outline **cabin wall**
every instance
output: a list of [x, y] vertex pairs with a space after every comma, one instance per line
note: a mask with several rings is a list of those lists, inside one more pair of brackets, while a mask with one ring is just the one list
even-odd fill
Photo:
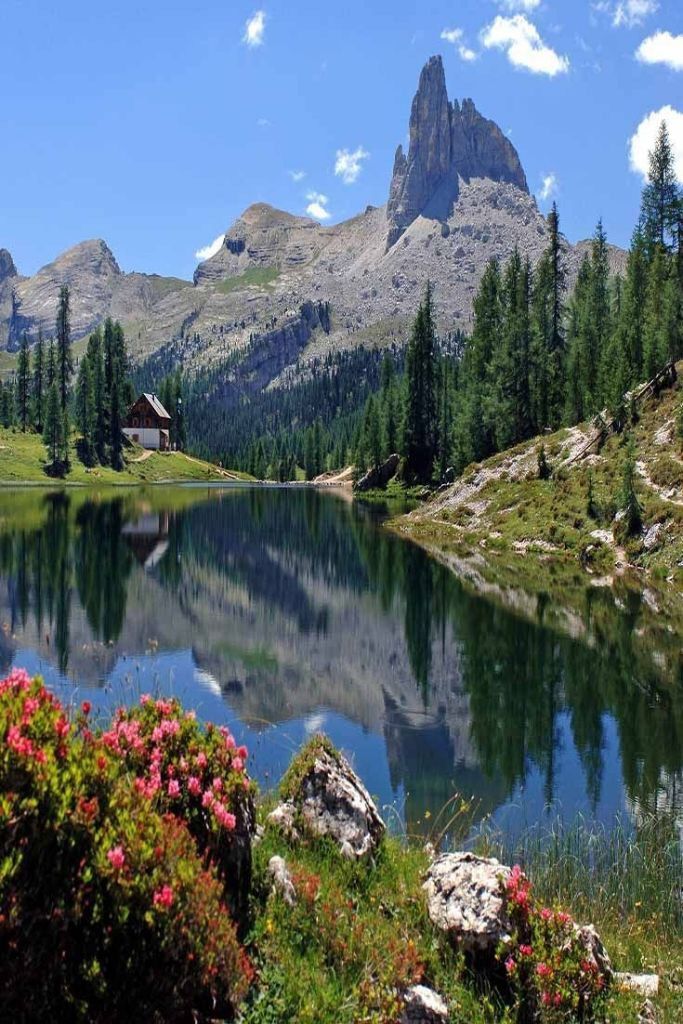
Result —
[[125, 427], [122, 432], [129, 438], [139, 444], [145, 449], [158, 450], [161, 448], [161, 434], [159, 428]]

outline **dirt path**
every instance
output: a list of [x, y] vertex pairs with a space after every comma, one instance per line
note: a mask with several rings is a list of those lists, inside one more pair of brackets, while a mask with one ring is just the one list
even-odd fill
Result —
[[[223, 469], [213, 464], [210, 464], [213, 472], [231, 481], [236, 481], [240, 479], [239, 475]], [[203, 461], [181, 452], [174, 452], [173, 455], [184, 458], [189, 461], [199, 465], [204, 465]]]
[[145, 461], [148, 459], [154, 454], [153, 450], [144, 450], [139, 456], [131, 460], [132, 463], [140, 463]]

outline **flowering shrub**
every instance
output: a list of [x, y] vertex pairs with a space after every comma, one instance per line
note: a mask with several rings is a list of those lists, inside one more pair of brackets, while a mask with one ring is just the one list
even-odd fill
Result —
[[255, 820], [252, 784], [245, 773], [247, 749], [239, 746], [226, 728], [209, 725], [202, 730], [192, 711], [184, 711], [177, 699], [155, 699], [143, 694], [138, 707], [117, 709], [110, 729], [102, 735], [102, 742], [132, 772], [135, 789], [159, 809], [181, 818], [187, 825], [200, 851], [210, 857], [226, 887], [226, 893], [237, 916], [242, 916], [250, 883], [251, 841]]
[[123, 768], [119, 752], [89, 731], [87, 704], [73, 724], [41, 681], [15, 670], [0, 685], [0, 1020], [73, 1020], [102, 1021], [187, 1019], [192, 1009], [214, 1010], [229, 1016], [246, 991], [252, 970], [237, 940], [231, 917], [223, 902], [223, 884], [201, 854], [184, 820], [166, 812], [164, 802], [153, 803]]
[[535, 1019], [550, 1023], [591, 1019], [606, 989], [608, 978], [598, 962], [581, 938], [580, 931], [569, 914], [563, 911], [539, 905], [533, 896], [531, 884], [517, 864], [512, 870], [506, 884], [507, 906], [513, 928], [512, 940], [502, 944], [499, 950], [518, 1008]]

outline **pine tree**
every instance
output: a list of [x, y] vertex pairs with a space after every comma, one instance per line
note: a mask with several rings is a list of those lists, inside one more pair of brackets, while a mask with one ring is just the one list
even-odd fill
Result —
[[54, 339], [51, 337], [48, 344], [46, 382], [46, 395], [56, 378], [57, 370], [56, 352], [55, 351]]
[[82, 436], [81, 447], [81, 459], [88, 467], [94, 463], [95, 449], [96, 411], [94, 386], [92, 368], [87, 354], [80, 362], [76, 388], [76, 403], [77, 425]]
[[110, 405], [110, 453], [111, 465], [115, 470], [120, 471], [123, 467], [123, 443], [124, 437], [122, 429], [122, 413], [120, 403], [120, 387], [119, 383], [116, 379], [111, 392]]
[[376, 397], [372, 395], [368, 399], [365, 418], [365, 431], [366, 437], [365, 446], [369, 456], [370, 466], [375, 469], [379, 467], [382, 461], [381, 428], [379, 412]]
[[669, 350], [669, 339], [667, 331], [666, 301], [666, 290], [669, 277], [666, 253], [660, 246], [656, 246], [649, 269], [644, 314], [643, 351], [644, 372], [647, 379], [652, 379], [665, 364]]
[[17, 418], [22, 431], [26, 432], [29, 423], [30, 409], [30, 356], [27, 336], [24, 332], [22, 339], [18, 357], [16, 391], [16, 406]]
[[406, 355], [407, 401], [405, 431], [405, 447], [408, 469], [418, 480], [428, 481], [431, 477], [436, 447], [436, 412], [435, 371], [436, 342], [434, 325], [431, 287], [428, 283], [423, 303], [420, 307], [414, 323]]
[[15, 404], [14, 387], [12, 381], [9, 380], [1, 385], [2, 389], [0, 396], [0, 419], [4, 427], [8, 428], [14, 425], [15, 421]]
[[92, 379], [94, 410], [94, 419], [93, 442], [95, 453], [100, 463], [105, 464], [107, 460], [107, 451], [108, 417], [102, 350], [102, 335], [99, 328], [89, 336], [86, 355], [90, 367]]
[[48, 392], [43, 435], [51, 465], [56, 468], [62, 454], [64, 441], [64, 424], [60, 400], [60, 393], [56, 379], [52, 384]]
[[32, 390], [32, 419], [35, 430], [40, 433], [42, 432], [45, 412], [45, 355], [42, 331], [40, 330], [34, 353], [34, 368]]
[[57, 373], [60, 396], [61, 409], [66, 411], [70, 381], [73, 371], [73, 360], [71, 348], [70, 299], [69, 287], [65, 285], [60, 288], [58, 308], [55, 331], [57, 340]]
[[656, 247], [668, 250], [673, 248], [681, 213], [681, 197], [676, 174], [673, 154], [666, 122], [663, 120], [660, 125], [654, 149], [650, 154], [648, 181], [644, 188], [642, 198], [642, 211], [645, 237], [651, 257]]

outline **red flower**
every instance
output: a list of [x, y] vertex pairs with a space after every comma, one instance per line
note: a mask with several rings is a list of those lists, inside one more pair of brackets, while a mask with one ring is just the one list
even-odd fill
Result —
[[167, 909], [173, 904], [174, 898], [174, 893], [172, 887], [167, 884], [154, 892], [153, 899], [154, 906]]
[[82, 702], [81, 709], [84, 715], [89, 715], [91, 711], [91, 703], [86, 700]]
[[115, 870], [121, 870], [125, 863], [125, 854], [122, 847], [119, 845], [107, 851], [107, 858]]

